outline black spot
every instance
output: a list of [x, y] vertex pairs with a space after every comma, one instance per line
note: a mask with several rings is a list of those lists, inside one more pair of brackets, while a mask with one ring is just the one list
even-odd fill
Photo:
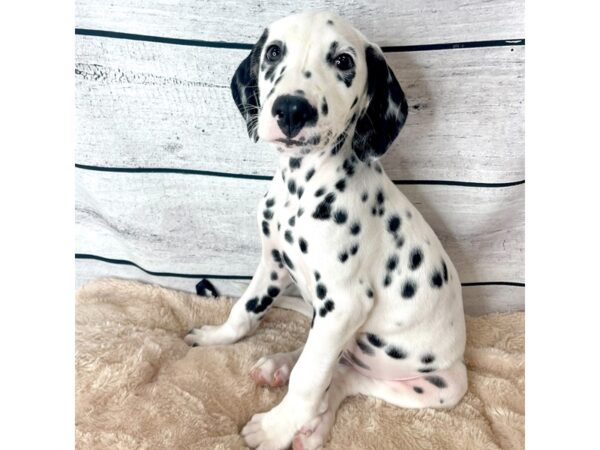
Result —
[[420, 248], [414, 248], [411, 252], [409, 258], [409, 267], [411, 270], [415, 270], [421, 265], [423, 258], [423, 254]]
[[324, 305], [328, 312], [330, 312], [334, 310], [334, 302], [331, 300], [329, 299], [325, 301]]
[[337, 189], [341, 192], [343, 192], [345, 190], [346, 184], [345, 179], [341, 178], [335, 185], [336, 189]]
[[405, 237], [401, 236], [397, 238], [396, 241], [397, 248], [401, 248], [404, 244], [404, 238]]
[[385, 341], [376, 335], [375, 334], [367, 333], [367, 339], [371, 345], [376, 346], [374, 347], [380, 348], [384, 346], [385, 345]]
[[254, 312], [258, 314], [263, 312], [272, 304], [273, 300], [271, 297], [267, 296], [263, 296], [259, 305], [255, 308]]
[[421, 394], [425, 391], [420, 387], [416, 386], [415, 387], [414, 385], [413, 389], [416, 393]]
[[324, 97], [322, 102], [321, 109], [322, 115], [325, 116], [328, 114], [328, 105], [325, 97]]
[[339, 135], [334, 144], [332, 148], [331, 153], [332, 155], [336, 155], [342, 147], [344, 144], [346, 137], [346, 133], [341, 133], [343, 134]]
[[392, 358], [397, 359], [403, 359], [407, 357], [407, 354], [401, 349], [397, 347], [393, 346], [389, 346], [385, 348], [385, 353]]
[[308, 245], [305, 239], [301, 238], [299, 238], [299, 246], [302, 252], [303, 253], [307, 253], [307, 249]]
[[317, 271], [315, 271], [314, 274], [315, 280], [318, 281], [320, 280], [321, 276], [319, 272]]
[[198, 343], [194, 343], [193, 342], [192, 347], [197, 347], [200, 345]]
[[374, 294], [372, 290], [370, 289], [368, 289], [366, 293], [367, 295], [367, 297], [372, 298], [373, 298]]
[[282, 262], [282, 258], [280, 253], [277, 249], [273, 249], [271, 253], [275, 262], [277, 263], [281, 263]]
[[435, 376], [429, 376], [425, 377], [425, 381], [426, 380], [435, 386], [441, 389], [448, 387], [444, 379], [438, 376], [434, 375]]
[[447, 267], [445, 261], [442, 260], [443, 277], [444, 281], [448, 282], [448, 272]]
[[376, 172], [380, 173], [380, 174], [382, 173], [382, 169], [380, 165], [379, 164], [375, 164], [374, 167]]
[[270, 277], [272, 281], [273, 279], [273, 281], [278, 279], [278, 276], [276, 272], [274, 271], [272, 271]]
[[284, 234], [284, 237], [287, 242], [291, 244], [294, 242], [293, 236], [290, 230], [286, 230]]
[[249, 312], [254, 312], [258, 304], [259, 299], [256, 297], [254, 297], [246, 302], [246, 310]]
[[326, 220], [330, 218], [331, 216], [331, 205], [327, 202], [325, 200], [320, 203], [317, 206], [312, 216], [313, 218], [321, 220]]
[[319, 311], [319, 315], [324, 318], [327, 313], [327, 311], [325, 307], [321, 307]]
[[419, 367], [418, 372], [423, 373], [427, 373], [432, 372], [436, 369], [432, 368], [420, 368]]
[[384, 196], [382, 190], [378, 190], [377, 194], [376, 195], [376, 200], [379, 205], [383, 204], [384, 200]]
[[395, 233], [398, 229], [400, 227], [401, 223], [400, 217], [396, 215], [394, 215], [389, 218], [388, 223], [388, 229], [391, 233]]
[[330, 65], [334, 66], [335, 64], [335, 58], [337, 53], [338, 45], [339, 45], [337, 41], [333, 41], [330, 45], [329, 50], [326, 56], [326, 60]]
[[273, 198], [269, 199], [265, 202], [267, 208], [273, 207], [275, 203], [275, 199]]
[[267, 294], [271, 297], [276, 297], [279, 295], [280, 291], [280, 290], [278, 287], [274, 286], [269, 286], [267, 290]]
[[265, 236], [270, 236], [270, 231], [268, 222], [264, 221], [262, 221], [262, 231]]
[[289, 160], [289, 166], [292, 171], [295, 169], [301, 168], [300, 167], [302, 162], [302, 158], [297, 158], [291, 157]]
[[343, 252], [338, 255], [339, 260], [343, 263], [348, 259], [348, 254], [347, 252]]
[[292, 179], [291, 178], [288, 182], [288, 190], [290, 193], [291, 194], [295, 194], [296, 190], [296, 184], [294, 180]]
[[284, 263], [288, 266], [289, 269], [293, 270], [294, 268], [294, 266], [292, 262], [288, 256], [285, 252], [282, 252], [283, 258]]
[[350, 249], [350, 253], [351, 255], [355, 255], [357, 252], [359, 248], [359, 245], [357, 244], [353, 244]]
[[355, 172], [354, 164], [352, 162], [350, 158], [346, 158], [348, 159], [345, 159], [342, 166], [344, 170], [349, 177], [353, 175]]
[[351, 106], [352, 109], [356, 104], [358, 100], [358, 96], [357, 98], [356, 96]]
[[354, 222], [351, 226], [350, 231], [352, 235], [356, 235], [360, 233], [361, 228], [359, 223], [358, 222]]
[[361, 349], [362, 352], [368, 355], [372, 355], [376, 352], [374, 350], [360, 339], [357, 339], [356, 342], [357, 346]]
[[297, 216], [300, 217], [303, 215], [304, 211], [304, 209], [303, 208], [299, 208], [297, 212]]
[[326, 23], [329, 25], [334, 25], [334, 22], [333, 21], [329, 19]]
[[323, 195], [325, 192], [325, 187], [322, 187], [315, 191], [315, 197], [319, 197]]
[[432, 363], [435, 359], [434, 355], [433, 355], [429, 353], [428, 354], [422, 355], [421, 358], [421, 362], [424, 364], [428, 364]]
[[265, 209], [263, 212], [263, 217], [268, 220], [272, 219], [273, 217], [273, 211], [269, 209]]
[[415, 295], [417, 287], [415, 282], [411, 280], [407, 280], [403, 285], [401, 292], [401, 296], [405, 299], [409, 299], [413, 297]]
[[298, 198], [300, 199], [302, 196], [304, 192], [304, 188], [301, 186], [300, 186], [297, 191]]
[[368, 197], [368, 193], [366, 192], [367, 191], [363, 192], [361, 196], [361, 200], [363, 203], [367, 201]]
[[327, 293], [327, 289], [325, 285], [321, 283], [318, 283], [316, 287], [316, 294], [318, 298], [322, 300], [326, 297]]
[[391, 278], [389, 274], [387, 274], [384, 279], [383, 284], [384, 287], [386, 287], [390, 285], [391, 283]]
[[334, 216], [334, 221], [339, 224], [343, 224], [346, 222], [347, 218], [347, 213], [344, 209], [340, 209], [335, 211]]
[[295, 226], [295, 222], [296, 216], [293, 216], [289, 218], [288, 223], [291, 226]]
[[312, 178], [315, 173], [315, 168], [312, 168], [308, 170], [306, 174], [305, 179], [307, 182]]
[[398, 256], [394, 254], [390, 257], [389, 258], [387, 262], [386, 267], [388, 271], [392, 271], [397, 267], [398, 263]]
[[311, 77], [311, 73], [310, 71], [306, 71], [305, 70], [304, 75], [306, 78], [310, 78]]
[[441, 287], [443, 283], [442, 275], [437, 269], [433, 274], [431, 278], [431, 286], [435, 288], [441, 288]]

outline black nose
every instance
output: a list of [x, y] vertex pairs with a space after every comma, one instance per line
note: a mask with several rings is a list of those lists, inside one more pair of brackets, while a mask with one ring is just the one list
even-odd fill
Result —
[[277, 98], [274, 103], [272, 109], [272, 113], [277, 119], [278, 125], [284, 134], [290, 139], [297, 135], [302, 128], [306, 125], [315, 124], [318, 117], [318, 111], [304, 98], [299, 96], [284, 95]]

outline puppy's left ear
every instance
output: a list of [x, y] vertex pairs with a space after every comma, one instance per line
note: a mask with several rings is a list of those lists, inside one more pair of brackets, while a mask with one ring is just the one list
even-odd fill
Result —
[[393, 72], [386, 62], [380, 48], [369, 44], [366, 49], [367, 77], [367, 97], [368, 105], [366, 109], [362, 111], [357, 122], [352, 143], [353, 150], [361, 160], [380, 157], [385, 153], [391, 144], [398, 135], [406, 120], [408, 112], [408, 105], [404, 94]]
[[258, 80], [259, 65], [261, 53], [268, 36], [268, 29], [265, 29], [262, 35], [249, 54], [242, 62], [237, 69], [231, 81], [231, 90], [234, 101], [240, 112], [246, 121], [249, 136], [256, 142], [258, 141], [257, 128], [256, 120], [257, 121], [260, 103], [259, 97]]

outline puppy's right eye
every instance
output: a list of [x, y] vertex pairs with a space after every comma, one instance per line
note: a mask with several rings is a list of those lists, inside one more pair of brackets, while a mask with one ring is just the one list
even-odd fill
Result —
[[281, 48], [277, 45], [272, 45], [267, 48], [266, 53], [266, 59], [270, 62], [274, 62], [278, 61], [281, 57]]

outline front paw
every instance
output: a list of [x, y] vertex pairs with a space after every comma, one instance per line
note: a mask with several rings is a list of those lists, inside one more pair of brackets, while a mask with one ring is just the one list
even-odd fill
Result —
[[261, 450], [281, 450], [289, 448], [296, 433], [305, 421], [303, 418], [300, 409], [295, 411], [280, 404], [267, 413], [255, 414], [242, 430], [241, 434], [249, 447]]
[[199, 328], [192, 328], [184, 338], [184, 342], [189, 345], [194, 347], [197, 346], [224, 345], [230, 344], [235, 342], [235, 340], [228, 331], [225, 325], [216, 326], [206, 325]]

